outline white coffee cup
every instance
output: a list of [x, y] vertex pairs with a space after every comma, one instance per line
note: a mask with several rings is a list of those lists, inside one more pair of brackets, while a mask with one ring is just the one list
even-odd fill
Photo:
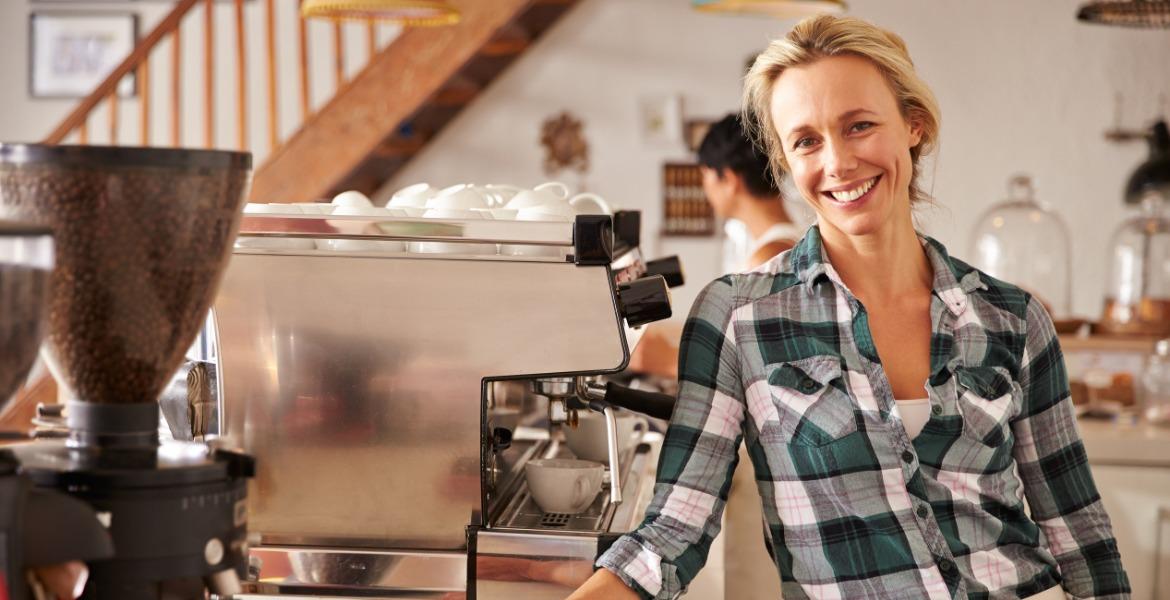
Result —
[[612, 215], [613, 211], [609, 204], [600, 196], [593, 193], [585, 192], [572, 197], [568, 200], [569, 204], [573, 207], [577, 214], [602, 215]]
[[469, 186], [465, 186], [449, 192], [445, 191], [427, 200], [426, 205], [428, 209], [490, 209], [489, 199], [479, 189]]
[[590, 461], [571, 459], [536, 459], [526, 463], [525, 472], [529, 490], [536, 504], [546, 513], [577, 514], [587, 509], [593, 502], [600, 490], [603, 482], [604, 468], [600, 463]]
[[[609, 464], [606, 422], [603, 413], [579, 411], [576, 428], [566, 425], [562, 427], [569, 448], [577, 458]], [[648, 420], [640, 416], [627, 413], [616, 415], [618, 450], [622, 454], [638, 440], [633, 436], [637, 430], [645, 433], [648, 429]]]
[[[386, 241], [339, 239], [322, 240], [325, 249], [341, 252], [404, 252], [406, 248], [406, 243], [398, 241]], [[391, 217], [405, 215], [402, 211], [387, 208], [356, 206], [336, 206], [332, 212], [333, 216]]]
[[[240, 236], [235, 243], [235, 247], [242, 248], [291, 250], [301, 250], [316, 249], [315, 240], [304, 238], [284, 238]], [[249, 203], [244, 206], [243, 214], [250, 216], [264, 215], [274, 217], [306, 214], [299, 206], [287, 203]]]
[[[498, 247], [494, 244], [455, 243], [447, 242], [411, 242], [408, 246], [409, 252], [420, 254], [453, 254], [494, 255], [498, 253]], [[489, 219], [491, 215], [485, 215], [485, 211], [468, 208], [429, 208], [422, 216], [426, 218], [467, 220]]]
[[336, 207], [346, 206], [367, 207], [372, 207], [373, 204], [369, 198], [361, 192], [354, 190], [348, 190], [337, 195], [332, 199], [331, 204]]
[[389, 208], [406, 211], [407, 215], [413, 217], [421, 217], [426, 210], [427, 202], [438, 194], [438, 190], [425, 183], [421, 183], [405, 187], [394, 194], [385, 207]]

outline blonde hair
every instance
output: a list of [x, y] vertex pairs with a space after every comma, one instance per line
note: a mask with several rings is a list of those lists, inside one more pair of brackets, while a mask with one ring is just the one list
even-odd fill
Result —
[[936, 99], [927, 85], [917, 74], [904, 42], [898, 35], [856, 18], [822, 15], [803, 19], [783, 38], [774, 40], [756, 59], [745, 77], [743, 105], [744, 122], [750, 124], [750, 132], [755, 142], [766, 150], [772, 172], [778, 182], [787, 168], [782, 143], [770, 111], [772, 90], [776, 81], [786, 69], [810, 64], [825, 57], [849, 55], [865, 58], [876, 66], [893, 92], [903, 118], [921, 131], [920, 143], [910, 150], [913, 166], [909, 193], [912, 205], [927, 198], [918, 185], [919, 157], [931, 154], [937, 142], [941, 119]]

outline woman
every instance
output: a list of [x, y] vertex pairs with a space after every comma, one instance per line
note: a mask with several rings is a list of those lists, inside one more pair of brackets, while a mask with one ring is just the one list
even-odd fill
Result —
[[740, 440], [748, 444], [785, 598], [1129, 598], [1129, 585], [1075, 427], [1064, 364], [1049, 316], [1031, 296], [949, 257], [940, 243], [915, 233], [910, 207], [924, 198], [915, 182], [920, 160], [937, 141], [939, 114], [932, 94], [916, 74], [900, 37], [855, 19], [822, 16], [804, 20], [760, 55], [748, 76], [744, 103], [756, 118], [775, 171], [786, 170], [819, 219], [797, 246], [749, 274], [726, 276], [710, 284], [697, 301], [683, 336], [678, 404], [662, 452], [655, 495], [642, 526], [615, 542], [596, 562], [601, 569], [570, 598], [676, 597], [701, 567], [718, 525]]

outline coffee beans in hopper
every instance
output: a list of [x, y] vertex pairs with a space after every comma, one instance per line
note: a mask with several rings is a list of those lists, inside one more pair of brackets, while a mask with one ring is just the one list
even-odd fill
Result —
[[154, 403], [202, 325], [230, 255], [248, 182], [248, 165], [217, 168], [170, 166], [85, 166], [36, 163], [0, 164], [0, 217], [52, 226], [55, 236], [56, 266], [49, 281], [47, 355], [50, 369], [77, 399], [98, 403]]

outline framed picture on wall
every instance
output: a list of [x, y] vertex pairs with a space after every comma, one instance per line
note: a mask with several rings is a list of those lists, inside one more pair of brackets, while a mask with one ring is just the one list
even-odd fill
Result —
[[[128, 56], [134, 48], [138, 34], [138, 16], [132, 13], [87, 13], [54, 11], [31, 13], [29, 24], [29, 87], [31, 96], [39, 98], [76, 98], [86, 96], [104, 80], [110, 72]], [[122, 97], [130, 97], [136, 94], [136, 81], [131, 73], [119, 83], [118, 94]]]

